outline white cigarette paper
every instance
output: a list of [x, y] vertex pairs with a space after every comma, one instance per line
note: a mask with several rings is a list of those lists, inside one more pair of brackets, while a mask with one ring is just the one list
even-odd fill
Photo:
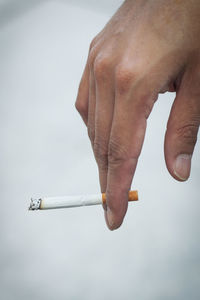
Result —
[[102, 204], [102, 195], [100, 194], [95, 194], [93, 195], [84, 195], [74, 196], [54, 197], [46, 197], [39, 199], [31, 199], [29, 210], [46, 209], [68, 208], [73, 207], [88, 206]]
[[[85, 195], [73, 196], [53, 197], [45, 197], [38, 199], [31, 199], [29, 210], [42, 210], [51, 209], [66, 208], [75, 207], [86, 206], [97, 205], [101, 204], [106, 203], [106, 195], [104, 194], [95, 194], [91, 195]], [[128, 200], [129, 201], [137, 201], [138, 199], [138, 195], [137, 191], [129, 191]]]

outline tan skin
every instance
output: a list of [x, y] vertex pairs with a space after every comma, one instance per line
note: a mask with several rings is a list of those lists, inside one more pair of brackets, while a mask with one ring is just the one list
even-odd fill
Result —
[[140, 154], [144, 139], [147, 119], [159, 94], [168, 91], [175, 91], [176, 95], [169, 118], [166, 132], [164, 149], [166, 164], [169, 172], [176, 180], [183, 181], [187, 180], [190, 174], [191, 160], [197, 137], [198, 130], [200, 123], [200, 0], [127, 0], [123, 4], [105, 27], [93, 40], [90, 47], [87, 63], [81, 80], [76, 103], [76, 107], [86, 124], [96, 160], [98, 165], [101, 191], [106, 192], [107, 204], [104, 208], [107, 225], [112, 230], [118, 228], [122, 223], [127, 210], [128, 202], [127, 198]]

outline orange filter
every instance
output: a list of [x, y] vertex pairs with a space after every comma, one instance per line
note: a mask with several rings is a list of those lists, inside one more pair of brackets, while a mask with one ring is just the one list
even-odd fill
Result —
[[[129, 201], [137, 201], [138, 199], [138, 191], [134, 190], [135, 191], [129, 191], [128, 200]], [[106, 201], [106, 194], [104, 193], [102, 193], [102, 201], [105, 205]]]

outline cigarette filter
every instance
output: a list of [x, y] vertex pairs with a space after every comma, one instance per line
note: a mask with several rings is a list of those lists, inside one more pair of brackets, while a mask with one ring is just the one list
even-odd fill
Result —
[[[85, 195], [73, 196], [53, 197], [45, 197], [37, 199], [35, 199], [31, 198], [31, 202], [30, 205], [29, 210], [44, 210], [49, 209], [68, 208], [72, 207], [89, 206], [94, 205], [105, 204], [106, 202], [106, 196], [103, 192], [103, 194]], [[128, 201], [137, 201], [138, 199], [138, 192], [136, 191], [129, 191]]]

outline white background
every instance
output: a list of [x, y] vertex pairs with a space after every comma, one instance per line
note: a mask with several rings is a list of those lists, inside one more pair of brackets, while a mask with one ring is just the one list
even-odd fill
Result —
[[27, 210], [30, 197], [50, 196], [86, 193], [97, 193], [99, 189], [97, 169], [87, 135], [87, 131], [74, 107], [79, 82], [86, 59], [90, 41], [99, 32], [122, 1], [6, 1], [0, 1], [0, 180], [0, 298], [4, 300], [28, 299], [33, 300], [102, 300], [106, 299], [125, 300], [169, 300], [198, 299], [200, 294], [200, 228], [199, 224], [200, 212], [199, 196], [200, 168], [199, 141], [194, 154], [191, 178], [187, 183], [176, 182], [168, 173], [164, 162], [163, 145], [166, 124], [174, 94], [167, 94], [160, 96], [149, 119], [145, 142], [133, 183], [133, 187], [139, 190], [140, 202], [130, 204], [123, 226], [117, 231], [111, 232], [106, 228], [101, 207], [93, 207], [51, 211], [31, 212]]

